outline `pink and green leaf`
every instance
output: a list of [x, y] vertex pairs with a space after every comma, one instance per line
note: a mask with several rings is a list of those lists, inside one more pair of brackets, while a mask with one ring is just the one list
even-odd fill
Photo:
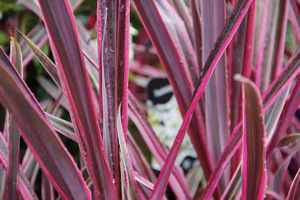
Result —
[[236, 75], [236, 79], [243, 82], [242, 88], [243, 92], [243, 145], [242, 176], [242, 199], [261, 199], [264, 197], [266, 186], [266, 151], [265, 147], [266, 137], [265, 127], [263, 117], [262, 100], [259, 91], [253, 82], [245, 78]]
[[[7, 135], [8, 139], [8, 165], [6, 185], [7, 190], [6, 191], [6, 198], [9, 199], [14, 199], [18, 198], [18, 187], [19, 181], [18, 183], [19, 166], [20, 156], [19, 158], [20, 144], [20, 135], [19, 131], [17, 127], [12, 120], [9, 114], [9, 112], [7, 112], [7, 116], [6, 121], [8, 129]], [[10, 60], [13, 64], [17, 70], [21, 77], [23, 73], [22, 56], [22, 55], [20, 47], [17, 41], [10, 31], [9, 29], [11, 43]]]
[[232, 176], [230, 182], [229, 182], [227, 187], [225, 191], [224, 191], [222, 195], [221, 200], [234, 199], [236, 199], [235, 198], [239, 192], [242, 185], [241, 168], [241, 163], [240, 163], [235, 171]]
[[103, 109], [100, 117], [106, 120], [102, 125], [104, 130], [103, 134], [106, 142], [105, 143], [108, 155], [113, 155], [109, 159], [116, 183], [116, 189], [119, 191], [120, 168], [119, 163], [119, 145], [117, 131], [117, 119], [118, 105], [122, 103], [122, 111], [121, 113], [123, 132], [126, 141], [127, 129], [127, 91], [128, 85], [129, 63], [129, 6], [130, 2], [128, 0], [120, 1], [112, 0], [114, 1], [101, 0], [103, 1], [98, 1], [97, 15], [98, 37], [98, 55], [100, 66], [99, 74], [100, 79], [99, 83], [100, 87], [100, 105]]
[[69, 122], [57, 117], [52, 115], [48, 113], [45, 113], [48, 118], [54, 129], [55, 130], [60, 133], [72, 140], [76, 142], [77, 142], [77, 140], [75, 132], [72, 124]]
[[[168, 78], [173, 88], [174, 93], [182, 116], [184, 116], [190, 102], [192, 98], [192, 81], [188, 77], [188, 73], [186, 72], [186, 68], [181, 61], [180, 55], [173, 40], [169, 33], [167, 28], [163, 21], [162, 17], [159, 12], [153, 0], [147, 1], [135, 0], [134, 2], [141, 19], [145, 26], [149, 36], [152, 42], [156, 48], [158, 53], [159, 58], [163, 65], [168, 76]], [[196, 151], [204, 170], [205, 176], [208, 178], [212, 170], [210, 158], [208, 152], [205, 136], [204, 125], [203, 119], [201, 117], [201, 112], [199, 108], [195, 110], [195, 116], [199, 116], [192, 119], [190, 128], [188, 132], [194, 147]]]
[[55, 64], [37, 47], [32, 41], [21, 32], [18, 29], [19, 33], [31, 50], [35, 55], [40, 62], [44, 67], [49, 74], [57, 85], [58, 87], [62, 87], [61, 86], [57, 71]]
[[159, 177], [155, 185], [151, 198], [154, 199], [161, 198], [165, 191], [169, 177], [177, 155], [192, 117], [192, 115], [201, 96], [202, 95], [210, 77], [218, 61], [224, 52], [229, 43], [237, 29], [250, 6], [252, 1], [238, 1], [231, 15], [228, 19], [210, 53], [202, 71], [201, 76], [196, 89], [191, 103], [187, 111], [182, 124], [180, 128], [170, 151], [161, 172]]
[[129, 154], [126, 143], [123, 131], [121, 117], [121, 106], [120, 104], [118, 111], [117, 127], [118, 129], [118, 136], [120, 147], [120, 153], [122, 157], [121, 162], [124, 167], [125, 179], [129, 180], [128, 181], [128, 185], [126, 185], [126, 189], [128, 197], [128, 199], [140, 199], [140, 195], [137, 189], [138, 189], [138, 187], [135, 179], [135, 175], [133, 169], [133, 168]]
[[221, 177], [222, 173], [224, 169], [239, 147], [242, 141], [241, 139], [242, 137], [242, 123], [239, 123], [235, 128], [232, 133], [230, 138], [219, 159], [216, 165], [215, 169], [208, 182], [202, 194], [201, 199], [209, 199], [212, 197], [213, 193], [217, 186]]
[[268, 12], [268, 19], [272, 19], [272, 23], [267, 23], [266, 30], [266, 35], [264, 43], [263, 41], [264, 47], [262, 65], [262, 72], [263, 76], [260, 77], [261, 81], [261, 91], [265, 91], [273, 80], [277, 76], [279, 71], [281, 71], [284, 46], [284, 41], [286, 30], [287, 20], [287, 16], [288, 0], [281, 0], [279, 1], [270, 1], [267, 6], [269, 7]]
[[[185, 24], [185, 21], [179, 15], [175, 9], [171, 4], [166, 1], [157, 1], [156, 4], [160, 15], [166, 27], [171, 38], [174, 43], [179, 54], [179, 59], [181, 59], [182, 64], [185, 68], [184, 71], [187, 75], [187, 78], [192, 81], [193, 87], [198, 82], [200, 72], [199, 68], [197, 64], [197, 60], [193, 44], [192, 43], [192, 38], [191, 38], [187, 28], [190, 24]], [[175, 5], [180, 6], [179, 0]]]
[[[205, 89], [204, 98], [205, 96], [205, 102], [210, 102], [205, 104], [205, 111], [206, 133], [209, 151], [211, 152], [213, 164], [215, 167], [217, 161], [226, 145], [226, 142], [229, 138], [230, 133], [229, 132], [229, 104], [228, 106], [229, 97], [228, 93], [227, 68], [225, 60], [226, 57], [225, 53], [219, 60], [215, 67], [215, 69], [210, 78]], [[201, 0], [202, 34], [202, 44], [203, 53], [202, 62], [205, 63], [209, 54], [225, 23], [225, 1], [219, 1]], [[220, 181], [220, 186], [224, 188], [229, 178], [229, 173], [225, 173]]]
[[293, 89], [291, 94], [284, 107], [282, 115], [280, 116], [277, 128], [272, 137], [267, 147], [267, 157], [269, 157], [273, 151], [276, 146], [277, 146], [280, 139], [286, 131], [297, 109], [300, 102], [300, 80], [299, 77]]
[[[46, 30], [43, 24], [42, 23], [38, 23], [27, 35], [27, 39], [28, 38], [39, 48], [40, 48], [46, 43], [48, 39]], [[34, 54], [26, 43], [25, 41], [21, 41], [20, 44], [20, 46], [22, 50], [23, 60], [23, 64], [25, 68], [34, 57]]]
[[[157, 161], [162, 167], [164, 162], [167, 157], [167, 150], [159, 140], [156, 136], [145, 114], [133, 95], [129, 91], [129, 116], [135, 124], [140, 132], [144, 140], [152, 154]], [[174, 165], [172, 171], [172, 175], [169, 182], [171, 187], [174, 191], [178, 198], [191, 198], [189, 195], [187, 183], [186, 182], [182, 170], [176, 165]], [[180, 185], [180, 187], [176, 187], [176, 185]]]
[[55, 198], [53, 186], [52, 187], [51, 183], [43, 173], [42, 176], [42, 186], [41, 190], [42, 196], [41, 194], [42, 198], [42, 199], [47, 200], [54, 200]]
[[[288, 172], [288, 168], [291, 160], [300, 149], [300, 146], [298, 145], [293, 148], [284, 159], [279, 160], [279, 165], [274, 176], [274, 181], [273, 185], [274, 191], [278, 191], [279, 195], [282, 192], [283, 188], [282, 186], [285, 184], [288, 184], [284, 181], [291, 178], [289, 177]], [[286, 143], [283, 145], [288, 145], [288, 141], [291, 142], [292, 142], [293, 139], [291, 138], [287, 138], [284, 143]]]
[[[19, 185], [18, 189], [20, 193], [21, 196], [25, 199], [34, 199], [34, 200], [38, 199], [37, 195], [35, 194], [34, 190], [31, 185], [26, 176], [21, 166], [19, 166], [19, 178], [18, 176], [19, 181]], [[8, 151], [8, 147], [4, 137], [3, 138], [3, 133], [0, 132], [0, 161], [1, 163], [4, 167], [4, 169], [8, 169], [8, 157], [7, 159]]]
[[290, 187], [290, 189], [288, 193], [287, 199], [291, 200], [295, 200], [300, 198], [300, 168], [295, 176], [293, 181]]
[[0, 69], [1, 73], [0, 84], [0, 102], [8, 109], [12, 116], [14, 122], [20, 130], [25, 141], [35, 156], [44, 172], [52, 182], [57, 191], [65, 198], [71, 198], [80, 197], [84, 199], [90, 199], [90, 194], [83, 181], [79, 171], [76, 165], [72, 159], [50, 124], [44, 113], [37, 102], [8, 59], [1, 48], [0, 55]]
[[278, 76], [270, 85], [267, 90], [266, 90], [262, 96], [263, 99], [264, 109], [267, 110], [281, 94], [290, 84], [300, 72], [300, 52], [298, 48], [295, 52], [295, 53], [281, 73]]
[[92, 97], [92, 90], [83, 58], [83, 53], [80, 44], [73, 14], [70, 5], [68, 1], [50, 1], [40, 0], [39, 2], [43, 17], [46, 27], [55, 59], [57, 64], [57, 68], [64, 93], [68, 103], [73, 124], [76, 124], [75, 130], [79, 146], [93, 183], [93, 193], [94, 197], [113, 198], [111, 199], [117, 198], [116, 190], [114, 185], [111, 171], [109, 167], [99, 126], [97, 119]]
[[194, 32], [194, 44], [197, 57], [197, 61], [199, 70], [202, 69], [202, 55], [203, 53], [201, 48], [202, 46], [202, 31], [200, 13], [200, 8], [199, 1], [195, 0], [192, 0], [191, 3], [191, 9], [193, 22]]

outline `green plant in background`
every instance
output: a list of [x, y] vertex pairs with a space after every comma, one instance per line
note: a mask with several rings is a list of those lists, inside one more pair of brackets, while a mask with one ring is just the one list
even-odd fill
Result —
[[[6, 17], [1, 26], [4, 35], [10, 22], [14, 35], [10, 33], [10, 48], [6, 47], [7, 39], [3, 39], [0, 55], [0, 102], [6, 110], [5, 125], [0, 134], [0, 175], [0, 198], [15, 199], [19, 198], [28, 199], [187, 199], [299, 199], [299, 140], [300, 120], [299, 115], [300, 89], [299, 85], [300, 59], [299, 45], [300, 39], [300, 3], [295, 0], [270, 1], [266, 0], [173, 0], [169, 1], [157, 0], [102, 0], [94, 1], [72, 0], [21, 0], [17, 2], [1, 2], [1, 11]], [[157, 93], [165, 91], [179, 106], [166, 111], [166, 105], [149, 104], [149, 82], [155, 78], [167, 78], [172, 90], [156, 87]], [[189, 144], [183, 142], [185, 137], [189, 137], [197, 160], [186, 169], [175, 162], [180, 150]], [[130, 44], [130, 15], [134, 26], [139, 30], [134, 39], [134, 44]], [[152, 157], [161, 169], [158, 177], [154, 174]], [[175, 125], [170, 118], [179, 113], [182, 118]], [[129, 51], [135, 52], [133, 58], [129, 59]], [[169, 126], [172, 121], [172, 128], [162, 129]], [[170, 130], [172, 137], [166, 136]]]

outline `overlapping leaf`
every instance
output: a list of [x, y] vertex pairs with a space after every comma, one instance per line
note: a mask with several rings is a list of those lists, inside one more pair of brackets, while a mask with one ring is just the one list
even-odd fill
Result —
[[[143, 112], [141, 107], [140, 106], [137, 102], [133, 95], [129, 91], [129, 116], [133, 121], [139, 130], [144, 139], [144, 140], [154, 157], [162, 167], [163, 163], [167, 156], [167, 151], [166, 149], [156, 136], [152, 128], [151, 127], [150, 123]], [[188, 188], [187, 184], [184, 178], [184, 175], [181, 169], [176, 165], [174, 165], [172, 171], [172, 175], [169, 182], [171, 187], [178, 198], [191, 198], [189, 195]], [[179, 189], [175, 186], [177, 186], [180, 185]]]
[[98, 44], [99, 69], [100, 79], [99, 83], [100, 87], [100, 106], [102, 107], [101, 114], [101, 118], [104, 120], [102, 124], [103, 128], [103, 135], [107, 154], [110, 155], [108, 159], [116, 182], [116, 188], [118, 192], [120, 188], [119, 145], [117, 131], [117, 119], [118, 105], [122, 103], [122, 111], [121, 113], [123, 132], [126, 141], [127, 125], [127, 94], [129, 65], [129, 8], [130, 0], [124, 0], [120, 1], [114, 0], [109, 1], [107, 0], [99, 0], [97, 10]]
[[[19, 165], [19, 186], [18, 188], [21, 195], [24, 199], [34, 199], [34, 200], [38, 199], [38, 198], [30, 184], [30, 183], [26, 177], [26, 176], [21, 167]], [[8, 170], [8, 164], [7, 159], [8, 149], [7, 144], [3, 136], [3, 133], [0, 132], [0, 161], [6, 170], [7, 168]]]
[[170, 175], [172, 168], [184, 137], [193, 113], [196, 106], [200, 98], [217, 63], [220, 58], [224, 52], [226, 48], [233, 36], [246, 13], [251, 4], [252, 0], [248, 1], [238, 1], [231, 15], [228, 19], [219, 36], [215, 44], [210, 53], [202, 71], [201, 76], [196, 89], [191, 103], [186, 113], [185, 117], [166, 160], [159, 177], [155, 185], [151, 198], [154, 199], [161, 198], [165, 191], [167, 184], [168, 179]]
[[[152, 41], [158, 52], [158, 55], [161, 61], [162, 62], [171, 84], [182, 116], [184, 116], [186, 111], [188, 110], [188, 106], [192, 98], [192, 80], [188, 79], [188, 74], [185, 70], [187, 66], [185, 67], [182, 62], [178, 51], [175, 44], [172, 39], [165, 24], [164, 23], [156, 6], [154, 0], [145, 1], [141, 0], [134, 0], [135, 5], [142, 21], [144, 25], [148, 32], [148, 34]], [[203, 167], [204, 173], [207, 179], [212, 171], [211, 163], [208, 151], [205, 137], [204, 124], [200, 117], [201, 113], [198, 107], [195, 111], [195, 116], [199, 116], [192, 119], [190, 128], [188, 132], [199, 159]]]
[[264, 122], [263, 117], [262, 101], [259, 92], [254, 83], [242, 77], [236, 76], [236, 79], [243, 82], [243, 138], [243, 150], [242, 173], [243, 184], [242, 193], [242, 199], [261, 199], [264, 197], [266, 186], [266, 135]]
[[90, 199], [90, 194], [83, 181], [75, 163], [68, 153], [52, 128], [48, 120], [29, 90], [21, 79], [1, 48], [0, 55], [0, 94], [1, 102], [10, 112], [13, 120], [21, 131], [22, 136], [40, 164], [44, 172], [49, 178], [58, 192], [65, 198], [71, 198], [80, 197], [84, 199]]
[[96, 115], [92, 97], [92, 90], [83, 58], [83, 55], [79, 40], [74, 17], [70, 5], [68, 1], [51, 1], [39, 0], [40, 7], [50, 40], [53, 52], [57, 65], [61, 84], [68, 103], [73, 124], [76, 124], [75, 130], [79, 146], [93, 183], [93, 195], [96, 197], [110, 198], [114, 199], [117, 198], [112, 176], [108, 163], [107, 157], [105, 152], [102, 138]]
[[[20, 135], [19, 131], [17, 127], [10, 117], [8, 111], [6, 121], [8, 129], [8, 159], [9, 163], [7, 173], [6, 188], [7, 186], [6, 198], [9, 199], [14, 199], [18, 198], [18, 188], [19, 162], [20, 158], [19, 157]], [[10, 60], [16, 68], [21, 77], [23, 73], [22, 56], [22, 55], [20, 47], [17, 41], [9, 30], [10, 34], [11, 45]]]
[[[228, 93], [227, 68], [225, 60], [226, 56], [225, 53], [219, 60], [206, 87], [204, 95], [205, 97], [205, 102], [210, 102], [205, 104], [205, 112], [206, 132], [209, 149], [214, 158], [212, 159], [214, 166], [226, 145], [226, 142], [229, 138], [229, 122], [228, 124], [229, 116]], [[202, 46], [203, 52], [202, 63], [205, 63], [207, 58], [225, 23], [225, 1], [217, 1], [203, 0], [201, 1], [202, 33]], [[229, 173], [225, 173], [221, 179], [219, 185], [224, 188], [229, 178]]]
[[121, 108], [119, 105], [118, 113], [117, 126], [118, 130], [118, 135], [120, 147], [121, 155], [122, 157], [121, 162], [123, 166], [124, 164], [124, 172], [126, 176], [127, 177], [124, 178], [128, 180], [128, 184], [125, 186], [126, 188], [129, 199], [140, 199], [140, 195], [137, 189], [138, 189], [136, 181], [134, 177], [135, 177], [132, 164], [130, 159], [128, 150], [126, 144], [122, 126], [121, 117]]
[[291, 200], [295, 200], [300, 198], [300, 182], [299, 184], [300, 180], [300, 169], [299, 169], [290, 187], [289, 193], [288, 194], [287, 199]]

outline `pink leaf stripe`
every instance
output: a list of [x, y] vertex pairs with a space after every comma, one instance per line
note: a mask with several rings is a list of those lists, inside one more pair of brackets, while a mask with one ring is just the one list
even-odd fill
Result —
[[31, 50], [35, 55], [40, 62], [41, 63], [52, 78], [59, 88], [61, 88], [60, 80], [59, 79], [56, 68], [55, 64], [35, 45], [32, 41], [21, 32], [18, 29], [19, 33]]
[[300, 52], [299, 47], [295, 52], [295, 54], [290, 60], [286, 67], [284, 69], [272, 83], [264, 93], [262, 96], [263, 100], [264, 108], [266, 111], [274, 102], [280, 95], [289, 85], [295, 77], [299, 74], [300, 70]]
[[66, 0], [56, 0], [50, 1], [44, 0], [40, 0], [39, 3], [50, 40], [51, 45], [58, 68], [57, 68], [64, 93], [66, 97], [70, 110], [71, 117], [74, 125], [76, 124], [75, 131], [82, 155], [93, 183], [93, 193], [97, 199], [101, 197], [107, 199], [117, 199], [117, 194], [113, 183], [113, 179], [111, 171], [109, 167], [107, 157], [105, 151], [101, 134], [92, 100], [92, 91], [84, 61], [73, 14], [69, 2]]
[[190, 1], [191, 3], [191, 7], [192, 15], [194, 30], [194, 40], [197, 58], [198, 68], [201, 69], [202, 67], [202, 48], [201, 50], [202, 44], [202, 32], [200, 19], [200, 8], [199, 1]]
[[[215, 68], [205, 89], [205, 93], [204, 94], [206, 102], [211, 102], [205, 104], [206, 134], [208, 144], [212, 157], [214, 167], [223, 150], [229, 138], [229, 114], [228, 110], [229, 106], [228, 102], [229, 98], [228, 93], [227, 68], [225, 60], [225, 54], [219, 60]], [[202, 31], [203, 39], [203, 63], [205, 63], [208, 56], [225, 23], [225, 1], [218, 2], [209, 0], [202, 0], [201, 3]], [[225, 177], [229, 178], [229, 174], [225, 173], [219, 184], [220, 185], [225, 188]]]
[[267, 149], [267, 159], [271, 155], [274, 149], [278, 143], [280, 139], [286, 131], [287, 130], [290, 123], [295, 114], [295, 113], [298, 108], [300, 101], [300, 80], [299, 77], [291, 93], [290, 97], [287, 101], [284, 107], [282, 115], [281, 115], [278, 123], [277, 128], [270, 141], [268, 144]]
[[[267, 108], [263, 107], [263, 113], [265, 113], [275, 101], [280, 94], [284, 91], [297, 75], [299, 72], [299, 70], [300, 56], [295, 56], [291, 58], [291, 59], [278, 78], [273, 81], [273, 82], [266, 91], [263, 96], [268, 97], [269, 99], [267, 104]], [[276, 131], [270, 142], [267, 147], [267, 158], [269, 154], [270, 155], [275, 146], [276, 142], [272, 140], [278, 140], [279, 136], [277, 136], [277, 132], [281, 132], [284, 133], [285, 126], [280, 126], [281, 128]], [[295, 106], [297, 108], [298, 103], [293, 103], [293, 101], [299, 102], [299, 98], [294, 98], [298, 96], [299, 95], [295, 95], [299, 92], [299, 87], [295, 87], [295, 88], [292, 95], [291, 94], [292, 99], [288, 100], [287, 105], [289, 105], [291, 109], [295, 109]], [[214, 175], [220, 171], [216, 168], [212, 176], [215, 176], [215, 178], [209, 180], [208, 185], [212, 184], [209, 182], [217, 182], [219, 181], [219, 177]], [[278, 123], [284, 123], [287, 119], [286, 115], [293, 116], [292, 112], [284, 112], [282, 118], [285, 120]], [[274, 85], [276, 85], [277, 90], [273, 90], [270, 88]], [[223, 156], [219, 157], [219, 161], [223, 159]], [[227, 152], [227, 147], [223, 150]], [[203, 193], [206, 194], [206, 188]], [[297, 55], [299, 54], [299, 50], [296, 54]], [[213, 190], [215, 189], [213, 188], [209, 188]], [[239, 125], [242, 123], [241, 121]], [[230, 139], [228, 143], [231, 141]], [[298, 85], [299, 83], [295, 84]]]
[[129, 7], [130, 1], [128, 0], [121, 1], [113, 0], [99, 0], [98, 3], [97, 13], [98, 41], [98, 54], [100, 66], [99, 75], [100, 79], [99, 83], [100, 87], [100, 99], [99, 99], [102, 110], [100, 116], [104, 120], [102, 124], [106, 151], [108, 155], [113, 155], [108, 158], [114, 175], [116, 188], [119, 194], [120, 187], [119, 182], [120, 177], [119, 154], [119, 145], [117, 131], [117, 116], [119, 104], [122, 104], [122, 110], [121, 114], [123, 133], [126, 141], [127, 129], [127, 100], [128, 77], [129, 71]]
[[[26, 176], [21, 167], [20, 165], [19, 168], [19, 183], [18, 188], [21, 195], [24, 199], [34, 199], [34, 200], [38, 199]], [[7, 159], [8, 149], [7, 144], [4, 137], [3, 138], [3, 133], [0, 132], [0, 161], [6, 170], [8, 170], [8, 163]]]
[[263, 199], [265, 193], [266, 185], [266, 149], [265, 145], [266, 139], [266, 135], [263, 117], [262, 100], [259, 91], [253, 82], [245, 78], [236, 75], [235, 79], [243, 82], [243, 88], [242, 86], [243, 94], [243, 145], [242, 176], [242, 199]]
[[242, 133], [242, 123], [239, 123], [234, 129], [230, 139], [229, 140], [220, 157], [216, 165], [215, 169], [206, 186], [202, 194], [201, 199], [205, 200], [206, 199], [210, 199], [212, 196], [214, 191], [217, 186], [223, 171], [223, 170], [233, 156], [236, 151], [239, 147], [241, 143]]
[[[19, 154], [20, 138], [20, 134], [15, 123], [12, 122], [11, 117], [7, 113], [6, 124], [8, 128], [8, 158], [9, 164], [7, 172], [6, 189], [7, 187], [6, 194], [6, 199], [17, 199], [18, 197], [18, 191], [17, 189], [19, 184], [17, 180], [19, 175]], [[11, 45], [10, 60], [16, 68], [21, 76], [23, 75], [22, 55], [20, 47], [17, 41], [12, 34], [10, 30], [9, 30]]]
[[125, 139], [122, 126], [121, 113], [121, 106], [120, 104], [118, 111], [118, 117], [117, 121], [118, 135], [119, 140], [120, 148], [121, 153], [123, 162], [120, 162], [124, 164], [124, 172], [126, 176], [125, 178], [128, 179], [128, 185], [126, 185], [126, 191], [127, 189], [129, 199], [141, 199], [140, 195], [137, 189], [138, 189], [138, 187], [135, 179], [135, 175], [133, 169], [133, 168], [125, 140]]
[[[167, 150], [159, 140], [156, 136], [147, 117], [140, 106], [137, 101], [134, 97], [130, 91], [129, 93], [129, 116], [133, 121], [139, 130], [144, 139], [144, 140], [148, 147], [151, 152], [160, 165], [163, 167], [164, 161], [167, 157]], [[182, 169], [178, 165], [174, 165], [172, 170], [172, 174], [169, 182], [171, 187], [174, 191], [178, 198], [182, 198], [191, 199], [187, 182], [185, 180], [184, 175]], [[178, 184], [181, 187], [177, 187]]]
[[208, 58], [201, 74], [201, 77], [198, 83], [197, 89], [196, 89], [191, 103], [178, 133], [176, 137], [173, 145], [169, 153], [155, 186], [152, 194], [150, 199], [160, 199], [164, 194], [171, 171], [182, 142], [184, 138], [185, 132], [186, 132], [194, 110], [203, 92], [212, 73], [214, 68], [228, 45], [241, 22], [251, 4], [251, 0], [247, 1], [239, 1], [237, 2], [233, 11], [226, 23], [211, 52]]
[[18, 127], [26, 143], [33, 153], [47, 177], [52, 181], [53, 185], [63, 198], [75, 198], [90, 199], [90, 193], [85, 184], [75, 163], [64, 147], [63, 144], [51, 126], [50, 123], [34, 97], [21, 79], [1, 48], [0, 53], [0, 101], [10, 112], [13, 120]]
[[300, 198], [300, 169], [299, 169], [290, 187], [290, 188], [287, 199], [290, 200], [296, 200]]
[[[165, 24], [153, 0], [146, 1], [140, 0], [134, 0], [135, 5], [142, 21], [147, 31], [150, 38], [157, 50], [160, 59], [167, 73], [170, 82], [173, 88], [174, 93], [176, 97], [178, 104], [182, 116], [184, 116], [186, 111], [188, 110], [188, 106], [191, 101], [192, 97], [192, 81], [188, 78], [188, 74], [183, 63], [179, 53], [174, 42], [171, 37]], [[203, 168], [206, 178], [210, 178], [209, 177], [212, 171], [212, 168], [205, 138], [204, 123], [202, 118], [202, 114], [199, 108], [195, 110], [195, 115], [200, 117], [193, 117], [191, 120], [190, 127], [188, 132], [199, 159]]]

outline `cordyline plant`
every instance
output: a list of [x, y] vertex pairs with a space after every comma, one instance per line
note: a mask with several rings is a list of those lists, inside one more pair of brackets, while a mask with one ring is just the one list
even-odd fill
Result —
[[[0, 198], [13, 199], [38, 199], [35, 189], [37, 172], [42, 169], [41, 194], [42, 199], [190, 199], [300, 199], [300, 142], [300, 119], [295, 114], [299, 108], [300, 96], [300, 49], [296, 47], [300, 41], [300, 3], [296, 0], [189, 0], [97, 0], [96, 25], [89, 31], [72, 12], [84, 1], [80, 0], [19, 0], [25, 7], [35, 13], [44, 22], [38, 24], [27, 34], [17, 30], [10, 34], [11, 43], [9, 56], [0, 49], [0, 102], [6, 109], [5, 129], [0, 134], [0, 153], [1, 169]], [[129, 81], [129, 74], [140, 78], [167, 77], [173, 89], [183, 121], [170, 149], [166, 148], [155, 134], [147, 115], [147, 107], [143, 105], [143, 98], [134, 79]], [[28, 64], [35, 55], [54, 81], [39, 76], [37, 80], [50, 97], [39, 103], [22, 78]], [[150, 38], [154, 48], [145, 46], [142, 42], [136, 42], [134, 59], [129, 62], [129, 47], [130, 9], [138, 14], [143, 26], [138, 37]], [[200, 164], [193, 166], [186, 174], [175, 162], [187, 131]], [[144, 153], [145, 149], [136, 139], [137, 133], [141, 136], [151, 155], [162, 166], [158, 178], [152, 170], [151, 164]], [[76, 163], [59, 134], [73, 140], [79, 147], [79, 162]], [[39, 49], [47, 42], [51, 48], [54, 62]], [[25, 154], [20, 158], [20, 137], [24, 140], [28, 147]], [[71, 115], [71, 122], [64, 120], [59, 111], [62, 107]], [[175, 197], [165, 195], [168, 184]], [[153, 57], [159, 59], [163, 69], [153, 62]], [[14, 37], [22, 39], [20, 45]], [[92, 44], [95, 37], [97, 45]]]

